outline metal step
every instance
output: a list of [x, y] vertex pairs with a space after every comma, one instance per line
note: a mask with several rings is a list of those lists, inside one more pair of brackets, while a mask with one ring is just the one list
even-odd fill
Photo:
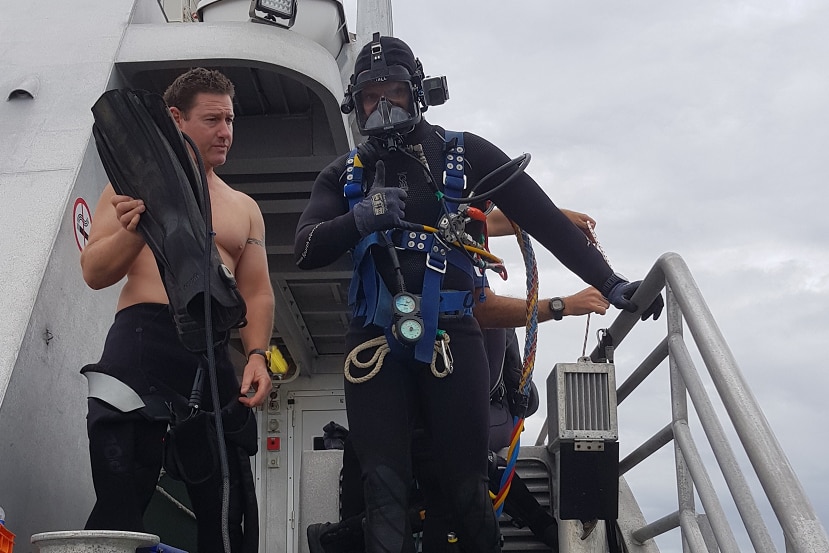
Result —
[[[552, 480], [549, 466], [542, 460], [535, 458], [528, 458], [520, 456], [516, 464], [516, 472], [539, 503], [548, 513], [552, 514]], [[502, 514], [498, 522], [504, 542], [502, 551], [506, 552], [510, 551], [551, 552], [551, 548], [537, 539], [529, 528], [525, 526], [521, 528], [516, 527], [509, 515]], [[528, 453], [537, 448], [526, 448]]]

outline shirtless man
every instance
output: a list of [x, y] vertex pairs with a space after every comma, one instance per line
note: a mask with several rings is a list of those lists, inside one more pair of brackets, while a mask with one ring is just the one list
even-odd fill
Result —
[[[154, 256], [137, 229], [145, 209], [143, 200], [117, 194], [109, 183], [103, 190], [96, 209], [90, 239], [81, 256], [82, 275], [91, 289], [103, 289], [127, 278], [119, 297], [115, 321], [109, 332], [100, 362], [83, 370], [107, 374], [124, 382], [144, 399], [147, 407], [125, 413], [97, 398], [89, 397], [88, 429], [93, 479], [98, 499], [85, 528], [133, 531], [144, 531], [142, 517], [155, 488], [162, 461], [162, 442], [168, 422], [149, 406], [154, 402], [167, 401], [170, 392], [188, 398], [201, 357], [185, 349], [178, 339], [176, 328], [168, 308], [168, 300]], [[274, 299], [269, 277], [264, 241], [265, 225], [255, 200], [229, 187], [213, 170], [224, 163], [233, 138], [233, 84], [220, 72], [197, 68], [178, 77], [163, 95], [178, 128], [194, 141], [204, 161], [212, 209], [216, 245], [225, 265], [232, 271], [247, 307], [247, 324], [239, 331], [248, 358], [240, 385], [230, 360], [226, 341], [215, 349], [221, 407], [243, 413], [240, 420], [248, 420], [249, 409], [261, 405], [272, 387], [264, 356], [272, 334]], [[216, 474], [204, 483], [187, 485], [198, 523], [199, 552], [223, 551], [221, 533], [221, 474]], [[243, 535], [242, 523], [245, 500], [239, 476], [250, 469], [246, 456], [227, 454], [231, 477], [230, 532], [232, 551], [241, 551]], [[204, 400], [205, 410], [213, 410], [210, 401]], [[211, 396], [206, 388], [204, 398]]]

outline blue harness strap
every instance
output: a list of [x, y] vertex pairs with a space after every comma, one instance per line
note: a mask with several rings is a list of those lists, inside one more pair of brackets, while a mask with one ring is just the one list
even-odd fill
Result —
[[[472, 314], [473, 300], [470, 292], [441, 290], [443, 277], [449, 264], [465, 271], [471, 271], [471, 265], [464, 255], [444, 244], [436, 234], [425, 232], [403, 231], [392, 233], [392, 238], [397, 248], [424, 253], [426, 258], [426, 267], [421, 296], [421, 315], [424, 325], [424, 337], [437, 336], [439, 315], [448, 315], [460, 317]], [[422, 339], [415, 347], [415, 359], [422, 362], [431, 363], [434, 340]]]
[[363, 180], [363, 166], [357, 154], [358, 150], [354, 148], [347, 159], [346, 166], [346, 173], [344, 189], [344, 195], [348, 201], [349, 209], [350, 210], [365, 197], [362, 184]]
[[384, 328], [390, 326], [392, 322], [392, 295], [389, 291], [376, 268], [373, 256], [367, 255], [371, 246], [379, 244], [382, 237], [381, 232], [375, 232], [361, 240], [354, 249], [352, 256], [354, 269], [349, 289], [349, 304], [352, 308], [352, 313], [354, 317], [366, 316], [364, 327], [373, 324]]
[[[461, 198], [465, 187], [464, 163], [465, 153], [463, 133], [455, 131], [445, 131], [445, 156], [444, 175], [443, 182], [445, 195], [455, 198]], [[450, 201], [446, 201], [446, 207], [448, 212], [455, 212], [458, 208], [458, 204]]]

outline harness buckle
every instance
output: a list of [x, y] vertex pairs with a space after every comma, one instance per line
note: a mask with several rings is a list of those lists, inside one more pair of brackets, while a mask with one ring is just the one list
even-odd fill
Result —
[[[447, 186], [451, 187], [457, 187], [461, 190], [466, 189], [467, 179], [466, 174], [453, 174], [448, 171], [443, 171], [443, 178], [444, 190]], [[462, 163], [458, 165], [457, 172], [463, 171]], [[448, 166], [447, 169], [452, 170]]]
[[426, 267], [442, 274], [445, 274], [447, 266], [447, 258], [448, 246], [441, 241], [439, 237], [435, 235], [432, 245], [426, 256]]
[[445, 257], [432, 257], [431, 252], [428, 252], [426, 258], [426, 264], [427, 268], [434, 270], [439, 273], [445, 274], [446, 268], [447, 263]]

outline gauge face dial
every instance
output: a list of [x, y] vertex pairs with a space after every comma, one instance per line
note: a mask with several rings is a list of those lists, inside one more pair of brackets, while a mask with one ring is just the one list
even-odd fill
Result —
[[400, 333], [403, 338], [410, 341], [418, 341], [423, 332], [423, 328], [422, 323], [414, 319], [407, 319], [400, 322], [399, 327]]
[[395, 307], [400, 313], [409, 314], [414, 312], [416, 308], [416, 301], [412, 296], [404, 294], [399, 294], [395, 299]]

